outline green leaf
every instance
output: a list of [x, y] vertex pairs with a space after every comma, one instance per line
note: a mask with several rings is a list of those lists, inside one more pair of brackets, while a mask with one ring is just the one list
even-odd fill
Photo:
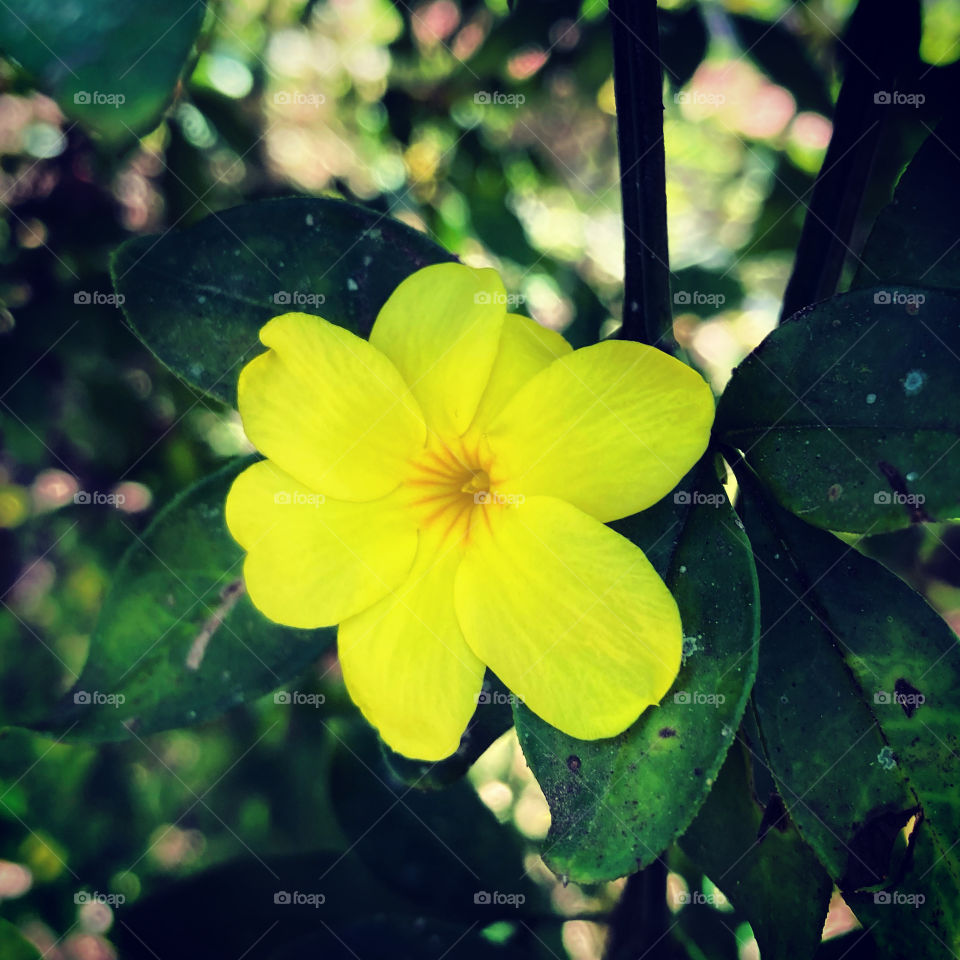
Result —
[[294, 677], [334, 643], [335, 630], [302, 631], [285, 628], [264, 618], [245, 594], [242, 579], [243, 552], [227, 531], [223, 513], [226, 495], [234, 477], [252, 461], [243, 457], [187, 490], [166, 507], [123, 557], [92, 636], [88, 660], [76, 684], [53, 714], [29, 726], [72, 739], [111, 741], [201, 722], [271, 690]]
[[16, 927], [7, 920], [0, 919], [0, 954], [6, 960], [41, 960], [41, 953], [33, 944], [26, 940]]
[[[960, 650], [947, 625], [901, 580], [830, 534], [814, 529], [768, 501], [761, 501], [755, 481], [741, 471], [744, 518], [757, 558], [764, 632], [754, 696], [766, 755], [790, 816], [855, 911], [875, 905], [899, 909], [900, 922], [914, 924], [919, 957], [942, 955], [936, 940], [960, 945], [960, 916], [955, 905], [960, 891], [959, 851], [952, 848], [960, 828], [960, 800], [953, 789], [959, 772], [956, 693], [960, 679]], [[873, 902], [888, 891], [892, 898], [922, 895], [926, 901], [917, 908]], [[917, 840], [927, 833], [940, 858], [920, 866]], [[923, 821], [904, 850], [901, 831], [915, 815]]]
[[513, 827], [499, 824], [466, 781], [461, 781], [440, 792], [421, 792], [393, 778], [380, 755], [375, 734], [363, 724], [328, 729], [339, 741], [329, 769], [332, 806], [353, 852], [387, 886], [414, 901], [428, 914], [486, 922], [544, 912], [541, 893], [524, 874], [522, 846]]
[[851, 532], [874, 533], [904, 527], [918, 520], [960, 515], [960, 412], [956, 392], [960, 338], [960, 296], [937, 290], [876, 288], [842, 294], [802, 311], [773, 331], [735, 371], [719, 403], [715, 429], [724, 442], [743, 451], [746, 460], [781, 504], [818, 527]]
[[755, 674], [758, 621], [755, 575], [749, 545], [717, 479], [709, 456], [683, 480], [674, 496], [614, 526], [644, 550], [677, 599], [685, 632], [686, 660], [673, 687], [658, 707], [648, 709], [626, 733], [608, 740], [582, 741], [566, 736], [520, 705], [514, 708], [517, 731], [524, 754], [548, 800], [553, 820], [542, 854], [553, 871], [583, 882], [608, 880], [631, 873], [651, 863], [689, 824], [711, 787], [740, 722]]
[[818, 948], [833, 884], [786, 814], [775, 816], [779, 797], [758, 797], [750, 780], [746, 746], [738, 742], [731, 748], [716, 783], [701, 810], [680, 841], [681, 847], [749, 920], [764, 960], [798, 960], [813, 956]]
[[169, 100], [204, 19], [205, 0], [73, 0], [19, 0], [15, 3], [0, 5], [0, 49], [21, 64], [36, 84], [55, 99], [66, 115], [112, 144], [130, 140], [154, 127]]
[[960, 120], [944, 120], [929, 136], [902, 175], [891, 203], [880, 212], [866, 244], [853, 286], [881, 284], [960, 288], [960, 246], [957, 242], [957, 224], [960, 220]]
[[455, 259], [426, 236], [382, 214], [334, 199], [289, 198], [246, 204], [210, 216], [182, 232], [135, 238], [119, 248], [111, 262], [115, 288], [124, 298], [124, 312], [135, 333], [161, 361], [186, 382], [235, 406], [237, 377], [244, 363], [263, 350], [258, 338], [259, 330], [271, 317], [295, 310], [319, 315], [366, 337], [380, 308], [399, 283], [418, 268]]

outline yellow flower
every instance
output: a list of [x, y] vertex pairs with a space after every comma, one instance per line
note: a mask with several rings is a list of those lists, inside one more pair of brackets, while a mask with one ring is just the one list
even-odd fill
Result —
[[666, 495], [706, 449], [714, 408], [711, 392], [699, 374], [661, 351], [633, 342], [608, 341], [574, 351], [560, 335], [506, 310], [507, 297], [497, 272], [449, 263], [424, 268], [400, 283], [377, 317], [369, 342], [319, 317], [292, 312], [269, 321], [259, 335], [269, 349], [245, 366], [238, 383], [239, 408], [246, 434], [266, 458], [237, 477], [225, 505], [229, 530], [247, 552], [243, 574], [253, 603], [271, 620], [302, 629], [338, 624], [338, 653], [349, 694], [392, 749], [415, 758], [434, 761], [453, 753], [476, 706], [486, 665], [537, 715], [574, 738], [593, 739], [617, 735], [668, 691], [680, 667], [682, 635], [676, 602], [641, 550], [604, 524], [645, 509]]

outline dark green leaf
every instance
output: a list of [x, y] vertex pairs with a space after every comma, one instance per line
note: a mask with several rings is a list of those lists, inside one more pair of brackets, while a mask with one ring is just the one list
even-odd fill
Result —
[[518, 836], [510, 826], [500, 826], [490, 811], [482, 804], [472, 787], [463, 780], [440, 792], [421, 792], [393, 778], [383, 761], [372, 730], [359, 726], [342, 730], [330, 729], [340, 740], [331, 764], [330, 785], [333, 808], [354, 852], [378, 877], [381, 882], [418, 903], [427, 914], [486, 922], [544, 911], [539, 891], [524, 874], [522, 851]]
[[[960, 874], [955, 843], [960, 821], [960, 802], [954, 790], [958, 772], [956, 695], [960, 657], [955, 639], [943, 621], [901, 580], [831, 535], [814, 529], [758, 495], [760, 490], [745, 471], [739, 475], [746, 492], [743, 514], [757, 557], [764, 633], [754, 697], [768, 761], [790, 815], [852, 907], [887, 907], [924, 924], [931, 938], [915, 922], [918, 956], [939, 956], [936, 939], [957, 945], [960, 932], [956, 907]], [[927, 833], [940, 858], [920, 866], [917, 840]], [[915, 815], [923, 819], [908, 848], [904, 848], [902, 830]], [[926, 899], [919, 907], [896, 899], [918, 895]], [[873, 901], [890, 893], [891, 904]]]
[[957, 242], [957, 225], [960, 220], [960, 121], [948, 120], [940, 124], [929, 136], [902, 175], [890, 204], [881, 211], [869, 236], [854, 283], [855, 287], [879, 283], [950, 288], [960, 288], [960, 246]]
[[276, 625], [262, 616], [245, 595], [242, 578], [243, 552], [225, 528], [224, 501], [233, 478], [252, 461], [243, 457], [192, 487], [172, 502], [134, 543], [121, 562], [93, 633], [88, 659], [79, 680], [53, 715], [31, 724], [32, 728], [84, 740], [113, 740], [201, 722], [275, 688], [296, 675], [334, 643], [334, 630], [299, 631]]
[[780, 802], [778, 796], [757, 796], [749, 777], [749, 763], [744, 744], [737, 743], [731, 748], [714, 787], [693, 823], [680, 840], [681, 847], [749, 920], [764, 960], [800, 960], [814, 955], [819, 944], [833, 884], [810, 848], [804, 843], [781, 806], [782, 817], [768, 812]]
[[960, 349], [960, 296], [937, 290], [875, 288], [839, 295], [798, 314], [779, 327], [737, 368], [719, 403], [716, 428], [723, 441], [743, 451], [746, 459], [780, 503], [810, 523], [832, 530], [873, 533], [900, 528], [921, 519], [954, 517], [960, 512], [960, 406], [956, 402]]
[[708, 35], [700, 4], [693, 3], [684, 10], [658, 10], [660, 53], [665, 72], [676, 89], [682, 88], [691, 78], [707, 53]]
[[57, 101], [64, 112], [112, 144], [135, 138], [155, 125], [168, 102], [203, 21], [205, 0], [74, 0], [19, 0], [12, 4], [0, 4], [0, 48], [24, 67], [34, 81]]
[[631, 873], [652, 862], [690, 822], [713, 783], [742, 716], [755, 673], [758, 620], [755, 574], [748, 543], [717, 479], [709, 456], [680, 485], [676, 494], [644, 512], [614, 526], [644, 550], [677, 599], [685, 632], [686, 659], [674, 686], [658, 707], [649, 709], [627, 732], [613, 739], [587, 742], [567, 737], [521, 706], [514, 707], [518, 735], [526, 758], [545, 793], [553, 820], [542, 854], [554, 872], [585, 882], [607, 880]]
[[125, 297], [124, 311], [134, 331], [162, 362], [188, 383], [233, 405], [241, 366], [263, 349], [258, 339], [259, 329], [272, 317], [292, 310], [317, 314], [366, 337], [379, 310], [395, 287], [408, 275], [429, 264], [452, 260], [452, 256], [425, 236], [391, 218], [345, 202], [329, 199], [290, 198], [247, 204], [210, 216], [183, 232], [136, 238], [123, 245], [114, 256], [112, 271], [117, 292]]
[[42, 954], [33, 944], [26, 940], [14, 925], [0, 918], [0, 955], [6, 960], [41, 960]]

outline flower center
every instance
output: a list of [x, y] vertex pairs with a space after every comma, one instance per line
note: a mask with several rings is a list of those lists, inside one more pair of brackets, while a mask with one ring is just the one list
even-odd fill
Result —
[[483, 508], [499, 502], [491, 479], [489, 454], [481, 449], [479, 441], [467, 442], [462, 437], [448, 442], [432, 436], [422, 454], [412, 463], [404, 485], [410, 508], [415, 511], [419, 526], [437, 533], [444, 540], [452, 537], [464, 543], [469, 537], [471, 526], [486, 512]]

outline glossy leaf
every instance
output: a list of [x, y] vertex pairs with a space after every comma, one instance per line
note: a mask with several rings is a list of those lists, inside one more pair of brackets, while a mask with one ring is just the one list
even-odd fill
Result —
[[56, 100], [65, 113], [111, 144], [133, 140], [156, 124], [172, 93], [204, 19], [205, 0], [77, 0], [67, 3], [56, 0], [19, 0], [15, 3], [0, 5], [0, 50], [20, 63], [33, 81]]
[[33, 944], [26, 940], [16, 927], [7, 920], [0, 919], [0, 954], [7, 960], [41, 960], [42, 954]]
[[[748, 492], [742, 511], [757, 557], [764, 631], [754, 697], [768, 761], [789, 814], [852, 906], [907, 906], [895, 899], [921, 894], [924, 901], [909, 918], [922, 921], [931, 938], [918, 934], [917, 956], [939, 956], [935, 940], [960, 944], [955, 904], [960, 886], [956, 840], [960, 818], [960, 800], [947, 785], [958, 782], [956, 693], [960, 660], [955, 637], [922, 598], [891, 573], [831, 535], [814, 529], [768, 501], [760, 501], [755, 481], [742, 472]], [[937, 856], [921, 869], [915, 840], [927, 832]], [[916, 815], [923, 822], [904, 849], [901, 832]]]
[[891, 203], [880, 212], [866, 244], [854, 282], [854, 286], [868, 286], [880, 283], [951, 288], [960, 288], [960, 246], [957, 242], [957, 224], [960, 219], [960, 120], [946, 120], [932, 131], [900, 178]]
[[719, 403], [716, 429], [725, 443], [742, 450], [747, 461], [780, 503], [816, 527], [853, 532], [873, 533], [901, 528], [921, 519], [944, 519], [960, 514], [960, 408], [955, 399], [960, 366], [960, 296], [936, 290], [874, 288], [840, 295], [799, 313], [771, 333], [736, 370]]
[[247, 204], [214, 214], [182, 232], [136, 238], [125, 243], [113, 257], [112, 272], [117, 292], [125, 297], [124, 312], [135, 333], [159, 359], [190, 385], [235, 405], [237, 377], [245, 362], [264, 349], [258, 338], [260, 328], [272, 317], [294, 310], [318, 315], [366, 337], [380, 308], [401, 280], [423, 266], [455, 259], [426, 236], [385, 215], [334, 199], [290, 198]]
[[650, 863], [688, 826], [713, 783], [742, 716], [755, 673], [758, 620], [755, 574], [748, 544], [707, 458], [660, 504], [613, 526], [643, 548], [678, 600], [685, 636], [685, 661], [675, 684], [659, 706], [647, 710], [627, 732], [613, 739], [587, 742], [567, 737], [521, 706], [514, 707], [518, 735], [526, 758], [549, 802], [553, 821], [543, 849], [544, 860], [556, 873], [584, 882], [607, 880], [632, 873]]
[[173, 501], [132, 545], [120, 563], [92, 636], [88, 660], [77, 682], [56, 711], [29, 726], [72, 739], [115, 740], [201, 722], [275, 688], [296, 675], [334, 643], [335, 630], [298, 631], [271, 623], [253, 606], [244, 591], [242, 576], [243, 552], [225, 528], [224, 511], [225, 496], [234, 477], [251, 462], [243, 457], [192, 487]]
[[715, 785], [693, 823], [680, 840], [680, 846], [749, 920], [764, 960], [798, 960], [813, 956], [818, 948], [833, 884], [780, 805], [781, 816], [767, 810], [777, 811], [779, 796], [757, 796], [749, 776], [750, 765], [745, 744], [735, 743], [729, 753]]

